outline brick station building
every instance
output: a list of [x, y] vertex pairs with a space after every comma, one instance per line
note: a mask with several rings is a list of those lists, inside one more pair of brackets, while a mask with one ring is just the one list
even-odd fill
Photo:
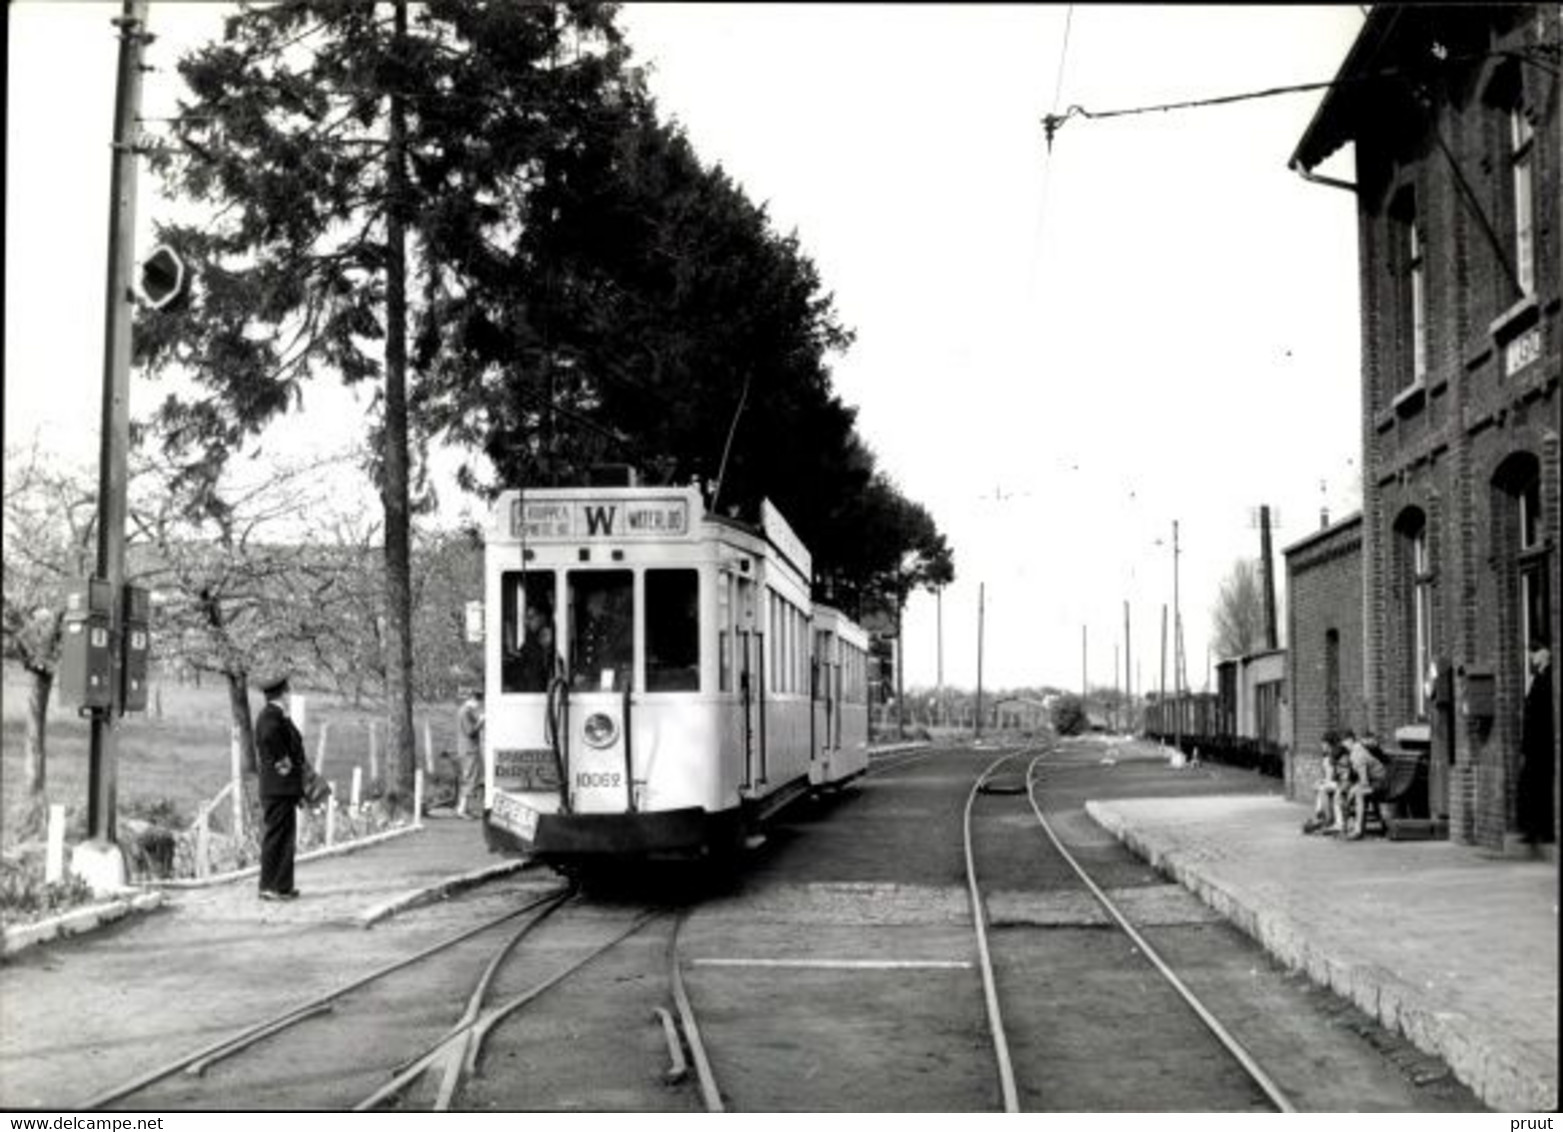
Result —
[[1362, 516], [1359, 512], [1286, 546], [1288, 677], [1292, 698], [1292, 742], [1286, 759], [1285, 780], [1288, 797], [1311, 802], [1319, 775], [1319, 744], [1326, 732], [1348, 728], [1361, 733], [1369, 728], [1364, 679], [1363, 631]]
[[[1501, 849], [1515, 838], [1522, 707], [1528, 681], [1526, 643], [1540, 637], [1559, 645], [1560, 235], [1559, 163], [1563, 153], [1559, 6], [1375, 6], [1293, 155], [1294, 170], [1357, 197], [1361, 305], [1363, 511], [1360, 517], [1364, 722], [1391, 743], [1431, 746], [1430, 805], [1458, 842]], [[1298, 751], [1328, 712], [1305, 691], [1304, 657], [1295, 658]], [[1354, 145], [1354, 181], [1318, 177], [1314, 170], [1348, 142]], [[1306, 612], [1294, 609], [1294, 648], [1325, 647]], [[1349, 536], [1340, 529], [1288, 549], [1302, 567], [1312, 550]], [[1552, 757], [1553, 832], [1558, 823], [1558, 745], [1555, 727]], [[1554, 664], [1552, 695], [1556, 720], [1560, 682]], [[1351, 681], [1344, 658], [1338, 668], [1341, 689]], [[1339, 699], [1340, 721], [1353, 722]]]

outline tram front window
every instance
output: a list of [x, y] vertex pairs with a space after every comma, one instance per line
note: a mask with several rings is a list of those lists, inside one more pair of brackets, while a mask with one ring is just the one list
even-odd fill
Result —
[[569, 576], [569, 605], [571, 617], [570, 658], [570, 681], [573, 688], [584, 690], [621, 691], [629, 687], [633, 672], [633, 573], [627, 570], [609, 571], [572, 571]]
[[645, 572], [646, 626], [646, 691], [651, 692], [698, 691], [700, 683], [699, 664], [699, 620], [698, 609], [699, 573], [692, 569], [652, 569]]
[[504, 573], [501, 591], [501, 687], [505, 693], [542, 693], [559, 665], [555, 630], [555, 575], [553, 571], [518, 571]]

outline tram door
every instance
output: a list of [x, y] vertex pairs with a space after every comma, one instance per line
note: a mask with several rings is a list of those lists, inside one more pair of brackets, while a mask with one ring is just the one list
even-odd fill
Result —
[[734, 579], [736, 583], [736, 600], [733, 604], [735, 652], [740, 709], [742, 713], [742, 735], [744, 758], [744, 786], [749, 787], [764, 780], [763, 723], [763, 635], [754, 630], [755, 585], [751, 580], [739, 577]]

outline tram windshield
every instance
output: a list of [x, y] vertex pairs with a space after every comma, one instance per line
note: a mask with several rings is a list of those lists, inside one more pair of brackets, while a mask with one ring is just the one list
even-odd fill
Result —
[[508, 693], [539, 693], [547, 691], [549, 681], [559, 667], [556, 638], [555, 603], [555, 573], [549, 570], [507, 572], [503, 575], [501, 597], [501, 691]]
[[634, 620], [633, 573], [628, 570], [574, 571], [569, 573], [570, 644], [569, 649], [571, 687], [582, 690], [621, 691], [629, 687], [633, 674], [633, 630]]

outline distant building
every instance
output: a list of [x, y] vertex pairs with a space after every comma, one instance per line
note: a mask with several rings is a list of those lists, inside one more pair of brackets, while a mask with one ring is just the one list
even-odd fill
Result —
[[[1459, 842], [1501, 848], [1515, 834], [1521, 707], [1527, 684], [1525, 644], [1535, 637], [1559, 644], [1560, 235], [1560, 11], [1556, 5], [1375, 6], [1293, 156], [1293, 167], [1308, 175], [1343, 145], [1354, 143], [1358, 224], [1362, 338], [1363, 513], [1361, 519], [1366, 723], [1389, 741], [1432, 742], [1431, 805]], [[1552, 813], [1557, 822], [1558, 752], [1554, 736]], [[1347, 640], [1341, 639], [1341, 690], [1345, 696]]]
[[1286, 761], [1285, 778], [1288, 797], [1312, 802], [1319, 769], [1318, 746], [1325, 733], [1350, 728], [1361, 733], [1369, 727], [1364, 678], [1362, 519], [1359, 512], [1283, 548], [1286, 566], [1290, 688], [1292, 692], [1293, 741]]

